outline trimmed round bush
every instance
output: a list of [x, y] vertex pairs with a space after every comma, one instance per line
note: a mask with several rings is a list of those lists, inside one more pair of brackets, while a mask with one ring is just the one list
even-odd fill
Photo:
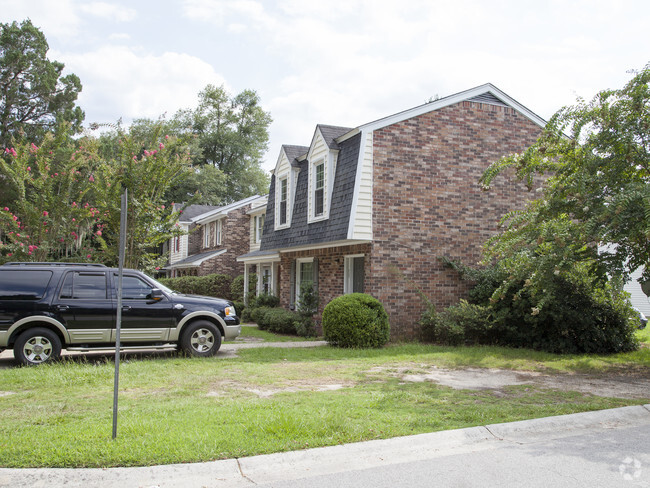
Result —
[[325, 307], [322, 318], [322, 326], [325, 339], [331, 344], [339, 347], [354, 348], [376, 348], [381, 347], [388, 342], [390, 331], [388, 316], [381, 303], [370, 295], [359, 293], [354, 293], [335, 298]]

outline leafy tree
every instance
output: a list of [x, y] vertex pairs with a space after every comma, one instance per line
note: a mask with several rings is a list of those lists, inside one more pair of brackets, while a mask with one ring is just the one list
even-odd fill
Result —
[[245, 90], [232, 98], [223, 87], [208, 85], [199, 95], [199, 106], [194, 110], [187, 110], [179, 113], [176, 117], [183, 121], [180, 125], [190, 125], [198, 140], [201, 151], [198, 158], [194, 160], [195, 164], [214, 166], [223, 172], [227, 179], [225, 199], [222, 203], [227, 203], [257, 194], [264, 194], [268, 189], [268, 177], [260, 166], [262, 158], [268, 147], [268, 128], [272, 120], [269, 114], [262, 109], [259, 97], [255, 91]]
[[82, 88], [79, 78], [73, 74], [61, 76], [65, 64], [47, 59], [48, 44], [44, 34], [27, 19], [20, 24], [16, 22], [4, 24], [0, 24], [0, 147], [4, 148], [10, 145], [12, 136], [38, 144], [47, 131], [52, 130], [62, 123], [70, 124], [75, 132], [79, 132], [84, 116], [83, 111], [75, 105], [78, 95]]
[[105, 229], [97, 240], [103, 251], [103, 262], [115, 265], [118, 259], [121, 206], [121, 196], [124, 189], [128, 190], [127, 234], [125, 267], [151, 270], [162, 264], [165, 258], [158, 255], [158, 246], [178, 234], [176, 224], [178, 215], [172, 212], [171, 207], [165, 204], [165, 195], [168, 189], [185, 178], [189, 170], [189, 152], [182, 138], [166, 135], [160, 130], [153, 132], [147, 140], [141, 141], [128, 133], [118, 132], [118, 149], [111, 159], [98, 166], [95, 174], [94, 198]]
[[91, 259], [95, 252], [90, 245], [94, 232], [101, 234], [102, 225], [97, 223], [98, 212], [88, 200], [93, 180], [92, 169], [97, 160], [93, 145], [73, 147], [64, 133], [55, 137], [48, 133], [40, 147], [27, 143], [6, 149], [0, 161], [0, 170], [16, 198], [9, 204], [0, 208], [0, 260], [24, 260], [73, 259], [82, 260]]
[[505, 231], [490, 242], [488, 258], [508, 258], [507, 266], [521, 278], [529, 279], [543, 287], [541, 277], [543, 273], [566, 274], [579, 262], [587, 266], [590, 273], [605, 279], [605, 273], [623, 276], [643, 265], [645, 269], [642, 280], [650, 279], [650, 65], [646, 65], [621, 89], [600, 91], [589, 103], [579, 99], [577, 105], [561, 109], [550, 121], [539, 140], [524, 153], [507, 157], [491, 165], [482, 177], [482, 183], [486, 186], [507, 167], [514, 167], [518, 176], [532, 187], [536, 176], [547, 175], [541, 198], [529, 204], [523, 211], [510, 213], [504, 220]]
[[169, 188], [164, 199], [168, 202], [184, 202], [189, 204], [210, 205], [219, 205], [229, 200], [228, 187], [229, 185], [228, 180], [222, 171], [212, 166], [200, 166], [193, 167], [184, 180]]

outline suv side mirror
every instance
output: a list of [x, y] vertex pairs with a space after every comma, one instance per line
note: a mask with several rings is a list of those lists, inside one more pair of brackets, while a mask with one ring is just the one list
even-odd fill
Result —
[[161, 289], [155, 288], [153, 288], [148, 298], [152, 299], [157, 301], [163, 299], [164, 295]]

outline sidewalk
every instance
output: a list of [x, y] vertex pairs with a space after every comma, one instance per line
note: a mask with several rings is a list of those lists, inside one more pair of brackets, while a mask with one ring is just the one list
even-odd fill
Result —
[[202, 463], [129, 468], [87, 469], [0, 469], [0, 488], [37, 488], [54, 487], [79, 488], [169, 488], [245, 487], [301, 480], [308, 484], [309, 478], [364, 469], [383, 468], [405, 463], [430, 460], [452, 455], [496, 450], [506, 445], [514, 447], [533, 445], [582, 434], [595, 434], [611, 432], [617, 429], [638, 429], [650, 427], [650, 405], [645, 405], [499, 424], [404, 437], [244, 458]]

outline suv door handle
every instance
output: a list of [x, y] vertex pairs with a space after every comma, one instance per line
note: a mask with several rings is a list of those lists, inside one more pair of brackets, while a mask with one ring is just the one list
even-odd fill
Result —
[[59, 311], [67, 311], [69, 310], [69, 306], [65, 305], [57, 305], [56, 308]]

